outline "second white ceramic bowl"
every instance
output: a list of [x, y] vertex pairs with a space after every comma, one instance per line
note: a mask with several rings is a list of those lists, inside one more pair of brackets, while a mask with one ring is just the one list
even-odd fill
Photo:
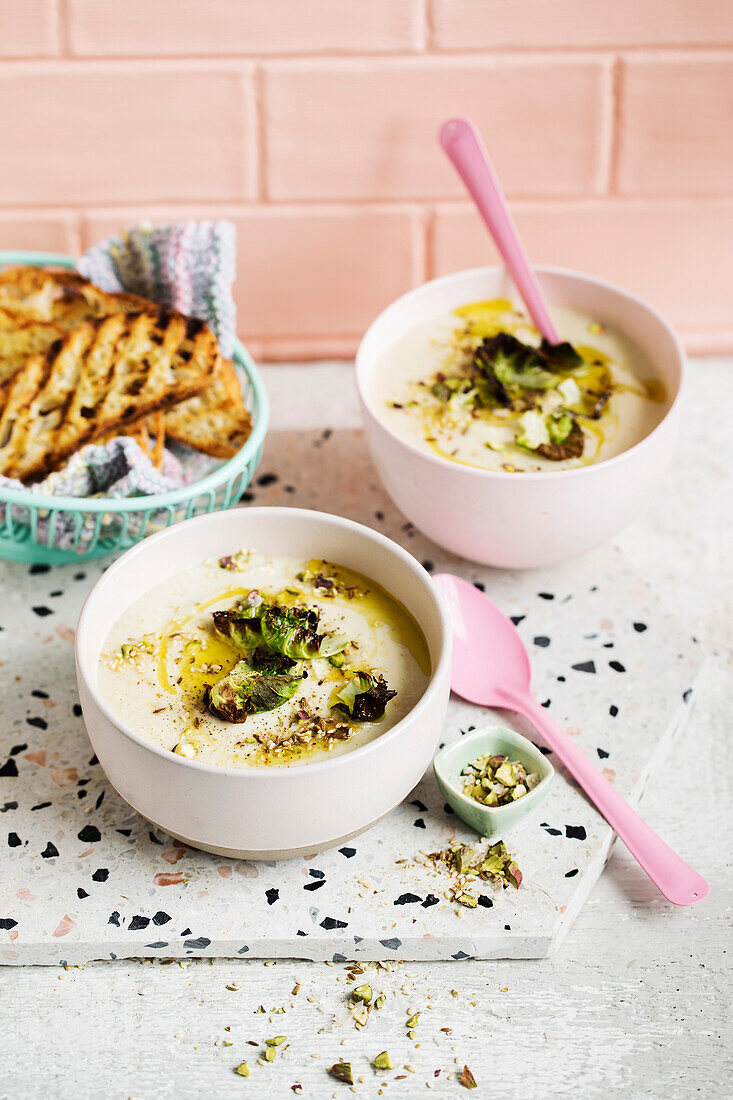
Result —
[[603, 462], [571, 470], [516, 474], [461, 465], [423, 451], [395, 435], [386, 427], [371, 396], [371, 380], [388, 348], [411, 328], [472, 301], [514, 296], [503, 268], [483, 268], [457, 272], [427, 283], [396, 300], [374, 321], [361, 342], [356, 358], [356, 374], [366, 435], [374, 463], [389, 495], [408, 519], [437, 544], [461, 556], [485, 564], [509, 568], [528, 568], [552, 564], [586, 551], [608, 539], [640, 511], [668, 466], [677, 434], [685, 358], [679, 339], [663, 317], [641, 299], [605, 281], [570, 270], [541, 266], [535, 269], [550, 305], [572, 307], [625, 334], [645, 352], [668, 393], [667, 410], [657, 427], [633, 448]]
[[[451, 643], [447, 618], [431, 578], [409, 554], [385, 537], [359, 524], [328, 514], [289, 508], [246, 508], [214, 514], [184, 522], [144, 541], [123, 555], [98, 581], [83, 607], [76, 636], [77, 677], [85, 725], [95, 751], [114, 789], [138, 812], [176, 838], [197, 847], [231, 857], [276, 859], [315, 852], [346, 840], [387, 814], [409, 793], [429, 765], [444, 722], [449, 694]], [[361, 572], [398, 597], [422, 629], [430, 654], [432, 673], [423, 696], [405, 718], [375, 740], [348, 753], [311, 764], [287, 767], [235, 768], [196, 763], [152, 744], [118, 718], [97, 689], [98, 661], [111, 625], [133, 601], [174, 573], [243, 548], [253, 548], [267, 554], [330, 560]]]

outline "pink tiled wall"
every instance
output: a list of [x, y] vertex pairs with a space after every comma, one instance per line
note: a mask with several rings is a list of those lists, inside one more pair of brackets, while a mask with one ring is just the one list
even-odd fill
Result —
[[495, 254], [435, 141], [438, 124], [456, 112], [474, 116], [486, 136], [533, 258], [596, 272], [640, 292], [669, 314], [693, 351], [733, 350], [733, 0], [313, 0], [0, 0], [0, 246], [76, 251], [140, 218], [229, 217], [239, 228], [239, 329], [257, 355], [272, 358], [350, 353], [368, 322], [391, 298], [433, 274], [495, 260]]

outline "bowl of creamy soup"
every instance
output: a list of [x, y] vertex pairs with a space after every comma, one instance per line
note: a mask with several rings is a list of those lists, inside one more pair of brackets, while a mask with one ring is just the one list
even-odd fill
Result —
[[642, 507], [669, 462], [677, 431], [685, 354], [673, 330], [655, 310], [635, 296], [594, 277], [550, 267], [537, 270], [560, 338], [556, 345], [543, 341], [502, 268], [485, 268], [455, 273], [425, 284], [394, 302], [372, 323], [357, 353], [357, 381], [366, 433], [375, 465], [392, 499], [411, 521], [440, 545], [464, 557], [495, 566], [521, 568], [551, 564], [590, 549], [615, 533]]
[[154, 536], [126, 553], [102, 576], [83, 607], [76, 638], [77, 675], [84, 718], [92, 745], [112, 785], [133, 808], [174, 837], [196, 847], [233, 857], [282, 858], [313, 852], [344, 842], [389, 812], [410, 792], [430, 763], [441, 730], [449, 694], [450, 636], [440, 599], [427, 573], [407, 552], [376, 532], [340, 517], [298, 509], [250, 507], [191, 520]]

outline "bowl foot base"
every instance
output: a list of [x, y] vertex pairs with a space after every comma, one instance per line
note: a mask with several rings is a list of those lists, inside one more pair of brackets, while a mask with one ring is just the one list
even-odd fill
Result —
[[314, 855], [343, 844], [364, 832], [378, 822], [381, 818], [344, 835], [313, 845], [284, 849], [255, 850], [231, 848], [212, 845], [180, 835], [149, 818], [151, 824], [173, 838], [193, 848], [228, 858], [252, 860], [283, 860]]

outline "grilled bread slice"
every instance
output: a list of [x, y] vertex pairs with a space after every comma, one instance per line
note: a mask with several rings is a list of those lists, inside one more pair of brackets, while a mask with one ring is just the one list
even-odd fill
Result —
[[220, 357], [213, 379], [201, 393], [169, 409], [165, 415], [165, 428], [167, 435], [176, 440], [214, 457], [230, 458], [241, 448], [248, 437], [252, 427], [251, 417], [244, 403], [240, 384], [233, 363]]
[[84, 321], [121, 312], [138, 312], [158, 308], [152, 303], [136, 295], [105, 292], [74, 271], [27, 266], [6, 269], [0, 273], [0, 307], [39, 321], [55, 322], [68, 331]]
[[31, 356], [11, 383], [0, 422], [0, 473], [23, 480], [37, 480], [61, 465], [78, 447], [116, 428], [122, 428], [201, 392], [211, 382], [219, 356], [215, 338], [204, 323], [163, 309], [156, 313], [128, 314], [119, 313], [100, 320], [84, 322], [43, 354]]
[[65, 329], [54, 321], [40, 321], [19, 315], [0, 307], [0, 391], [31, 355], [45, 351], [54, 341], [64, 337]]

